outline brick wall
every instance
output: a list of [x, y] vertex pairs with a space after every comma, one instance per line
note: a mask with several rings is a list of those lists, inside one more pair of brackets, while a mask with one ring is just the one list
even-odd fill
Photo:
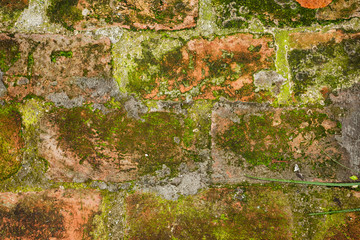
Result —
[[318, 182], [352, 182], [359, 175], [360, 161], [360, 0], [166, 0], [114, 0], [0, 0], [0, 239], [357, 239], [360, 229], [358, 212], [312, 216], [308, 213], [360, 208], [360, 194], [357, 189], [270, 183], [253, 179], [247, 176]]

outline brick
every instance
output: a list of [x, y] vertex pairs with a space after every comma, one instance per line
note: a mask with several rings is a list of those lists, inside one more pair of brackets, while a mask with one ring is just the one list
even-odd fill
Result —
[[296, 0], [302, 7], [306, 8], [315, 9], [319, 8], [323, 8], [329, 5], [333, 0], [319, 0], [315, 1], [309, 0]]
[[356, 17], [360, 17], [360, 8], [359, 1], [357, 0], [339, 0], [337, 1], [333, 1], [333, 3], [326, 7], [318, 10], [317, 14], [316, 15], [318, 19], [323, 20], [331, 20], [344, 19], [348, 19]]
[[107, 0], [103, 1], [97, 0], [83, 0], [77, 1], [59, 0], [55, 0], [47, 11], [49, 18], [54, 22], [60, 23], [66, 28], [71, 30], [75, 29], [79, 30], [100, 28], [106, 26], [118, 26], [126, 28], [165, 30], [177, 30], [195, 27], [198, 14], [198, 0], [170, 0], [165, 2], [157, 0], [155, 1], [146, 0], [138, 1], [113, 1]]
[[1, 239], [27, 239], [31, 240], [40, 239], [93, 239], [89, 236], [89, 232], [93, 215], [98, 212], [101, 201], [101, 197], [99, 191], [89, 190], [54, 190], [56, 189], [37, 192], [15, 193], [5, 192], [0, 194], [0, 235]]
[[299, 179], [294, 170], [295, 163], [299, 165], [304, 178], [335, 178], [339, 167], [332, 159], [342, 162], [347, 163], [348, 159], [335, 138], [335, 134], [341, 131], [339, 121], [330, 117], [332, 113], [319, 109], [300, 109], [272, 108], [241, 103], [217, 103], [212, 114], [212, 121], [211, 134], [213, 142], [212, 148], [213, 168], [213, 180], [217, 182], [237, 182], [248, 179], [243, 175], [265, 175], [270, 174], [272, 178], [280, 171], [282, 177]]
[[[282, 28], [287, 26], [292, 27], [309, 26], [315, 22], [317, 9], [310, 9], [301, 7], [301, 5], [295, 1], [279, 0], [249, 1], [247, 0], [213, 0], [213, 8], [216, 13], [216, 22], [219, 28], [229, 28], [242, 29], [253, 28], [257, 30], [263, 27], [278, 27]], [[316, 3], [320, 1], [312, 1]]]
[[21, 116], [19, 112], [15, 108], [11, 107], [0, 107], [0, 180], [5, 179], [17, 172], [21, 165], [21, 150], [24, 146], [24, 142], [21, 136]]
[[[230, 36], [218, 37], [213, 40], [208, 40], [201, 38], [195, 38], [184, 43], [176, 39], [159, 39], [145, 38], [134, 46], [129, 46], [122, 42], [118, 42], [118, 46], [114, 47], [115, 57], [115, 77], [124, 91], [136, 94], [146, 99], [154, 99], [158, 100], [165, 99], [177, 100], [194, 99], [216, 99], [222, 96], [233, 100], [250, 101], [272, 100], [272, 94], [266, 91], [255, 91], [256, 87], [253, 82], [253, 74], [261, 70], [274, 70], [274, 57], [273, 39], [271, 35], [258, 36], [250, 34], [235, 34]], [[124, 41], [132, 41], [137, 35], [126, 37]], [[127, 50], [122, 46], [128, 46]], [[127, 56], [133, 56], [130, 60]]]
[[85, 181], [89, 179], [116, 182], [122, 182], [136, 179], [140, 175], [153, 173], [165, 164], [175, 173], [178, 166], [182, 163], [191, 163], [195, 161], [202, 161], [195, 146], [201, 146], [201, 134], [197, 128], [197, 123], [189, 117], [179, 114], [167, 112], [155, 112], [142, 115], [140, 119], [128, 118], [126, 112], [122, 109], [110, 109], [106, 115], [98, 111], [94, 112], [86, 108], [75, 108], [70, 110], [58, 109], [47, 117], [42, 123], [41, 143], [39, 147], [39, 154], [49, 162], [49, 169], [46, 174], [51, 179], [58, 181]]
[[289, 205], [284, 204], [287, 200], [285, 195], [279, 191], [271, 191], [263, 187], [259, 189], [250, 187], [245, 190], [240, 187], [236, 189], [217, 188], [207, 190], [195, 196], [184, 197], [181, 201], [164, 200], [154, 195], [136, 192], [130, 195], [126, 199], [127, 216], [126, 219], [128, 228], [126, 236], [130, 239], [142, 239], [146, 236], [147, 239], [169, 239], [173, 238], [196, 239], [216, 239], [221, 236], [227, 239], [240, 239], [244, 238], [255, 239], [287, 239], [291, 238], [292, 221], [293, 217]]
[[94, 40], [89, 37], [81, 36], [68, 37], [59, 35], [32, 35], [18, 34], [13, 35], [0, 34], [0, 51], [4, 53], [0, 58], [4, 59], [0, 62], [3, 73], [4, 71], [3, 82], [9, 87], [7, 88], [8, 94], [5, 100], [21, 100], [28, 95], [33, 95], [40, 96], [66, 106], [66, 100], [77, 99], [81, 102], [107, 102], [116, 89], [114, 82], [110, 79], [111, 75], [111, 65], [110, 40], [106, 38], [98, 40]]
[[360, 63], [359, 59], [360, 47], [360, 34], [346, 34], [340, 31], [331, 31], [324, 33], [294, 33], [290, 35], [290, 42], [291, 50], [288, 54], [288, 60], [291, 72], [291, 78], [294, 84], [292, 89], [295, 97], [298, 101], [307, 102], [322, 102], [326, 101], [329, 92], [342, 88], [346, 88], [359, 81], [359, 71]]

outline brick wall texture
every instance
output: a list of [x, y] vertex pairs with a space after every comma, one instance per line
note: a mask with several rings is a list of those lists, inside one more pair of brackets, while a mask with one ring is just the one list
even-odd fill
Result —
[[[360, 172], [360, 0], [84, 0], [0, 0], [0, 239], [70, 239], [154, 239], [195, 239], [360, 239], [360, 213], [360, 193], [358, 189]], [[326, 183], [352, 183], [355, 187], [327, 186]], [[257, 178], [287, 180], [293, 183], [276, 182]], [[297, 185], [294, 181], [316, 185]]]

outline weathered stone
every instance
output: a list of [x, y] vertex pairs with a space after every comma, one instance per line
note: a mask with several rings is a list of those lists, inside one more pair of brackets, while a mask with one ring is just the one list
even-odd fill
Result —
[[15, 108], [2, 106], [0, 109], [0, 181], [7, 178], [18, 171], [20, 167], [21, 163], [21, 150], [24, 146], [23, 140], [21, 136], [21, 116], [19, 112]]
[[[196, 122], [190, 117], [168, 112], [155, 112], [141, 115], [136, 119], [127, 117], [127, 113], [123, 110], [115, 109], [109, 109], [106, 115], [99, 111], [94, 112], [87, 108], [75, 108], [70, 110], [58, 109], [52, 114], [48, 115], [41, 124], [42, 132], [39, 147], [39, 154], [49, 162], [49, 169], [46, 174], [49, 178], [58, 181], [70, 181], [83, 182], [89, 179], [113, 182], [119, 182], [133, 180], [139, 175], [153, 173], [164, 164], [173, 170], [172, 174], [176, 173], [177, 166], [183, 162], [190, 164], [201, 159], [195, 146], [201, 146], [202, 134], [194, 131], [201, 122]], [[179, 142], [174, 141], [175, 136], [179, 138]]]
[[[0, 37], [0, 51], [7, 53], [2, 56], [1, 67], [4, 72], [3, 81], [9, 86], [7, 90], [8, 92], [7, 100], [15, 99], [20, 100], [30, 94], [40, 96], [54, 102], [58, 105], [69, 107], [88, 102], [104, 103], [117, 94], [117, 87], [115, 82], [111, 78], [111, 66], [110, 41], [106, 37], [99, 40], [94, 40], [86, 36], [80, 36], [68, 37], [57, 35], [31, 35], [17, 34], [14, 36], [3, 34]], [[26, 84], [22, 84], [23, 78], [27, 78]]]
[[349, 154], [350, 158], [350, 164], [353, 169], [356, 172], [360, 171], [360, 112], [359, 108], [360, 100], [360, 84], [356, 84], [350, 88], [346, 89], [342, 89], [330, 95], [330, 99], [334, 104], [342, 109], [339, 114], [342, 119], [342, 134], [338, 138], [338, 139], [342, 146], [346, 149]]
[[305, 102], [317, 102], [324, 103], [327, 97], [327, 93], [340, 88], [349, 87], [360, 80], [359, 76], [360, 62], [359, 56], [360, 52], [360, 34], [345, 34], [338, 32], [331, 31], [326, 33], [295, 33], [290, 35], [290, 45], [292, 48], [288, 55], [288, 59], [291, 71], [291, 75], [294, 85], [292, 90], [298, 101]]
[[[124, 41], [119, 41], [114, 49], [115, 57], [115, 77], [123, 91], [135, 93], [147, 99], [165, 99], [180, 100], [203, 99], [216, 99], [222, 96], [235, 100], [248, 101], [258, 101], [271, 100], [271, 94], [265, 91], [255, 92], [255, 87], [253, 83], [253, 73], [265, 69], [274, 69], [274, 56], [273, 39], [271, 35], [257, 36], [250, 34], [236, 34], [231, 36], [219, 37], [211, 41], [201, 38], [192, 39], [184, 44], [177, 39], [150, 39], [133, 36], [124, 38]], [[133, 38], [137, 38], [138, 44], [129, 45], [124, 42], [132, 41]], [[158, 54], [158, 49], [163, 50]], [[133, 56], [130, 60], [128, 56]]]
[[275, 95], [279, 94], [281, 86], [286, 79], [281, 75], [278, 73], [274, 71], [261, 71], [254, 74], [254, 85], [258, 88], [254, 91], [265, 90], [272, 91], [274, 95]]
[[209, 167], [210, 154], [206, 153], [201, 157], [206, 161], [202, 162], [198, 162], [189, 166], [183, 162], [175, 171], [179, 172], [178, 176], [172, 177], [170, 176], [174, 175], [168, 167], [164, 165], [162, 169], [157, 171], [155, 175], [140, 177], [134, 189], [140, 190], [143, 192], [148, 192], [155, 193], [159, 195], [168, 200], [177, 200], [179, 197], [184, 196], [193, 195], [197, 194], [200, 190], [204, 189], [210, 185]]
[[92, 218], [99, 209], [101, 198], [99, 191], [89, 190], [80, 190], [50, 190], [39, 192], [13, 193], [8, 192], [0, 193], [0, 239], [91, 239], [89, 234]]
[[[344, 177], [337, 175], [338, 166], [332, 159], [348, 164], [345, 155], [336, 141], [334, 134], [340, 131], [338, 122], [330, 118], [326, 110], [314, 109], [292, 109], [280, 108], [276, 109], [264, 106], [258, 106], [253, 104], [227, 103], [217, 103], [213, 111], [211, 132], [212, 140], [212, 157], [214, 161], [212, 178], [216, 182], [238, 182], [247, 179], [244, 175], [259, 175], [263, 176], [270, 175], [274, 178], [280, 170], [282, 177], [289, 178], [329, 178]], [[299, 166], [302, 173], [298, 176], [294, 171], [295, 163]]]
[[66, 28], [71, 30], [94, 29], [106, 26], [118, 26], [126, 28], [165, 30], [177, 30], [195, 27], [198, 13], [198, 0], [170, 0], [165, 2], [158, 0], [152, 1], [148, 0], [134, 1], [86, 0], [53, 0], [52, 4], [48, 9], [47, 14], [51, 21], [60, 23]]

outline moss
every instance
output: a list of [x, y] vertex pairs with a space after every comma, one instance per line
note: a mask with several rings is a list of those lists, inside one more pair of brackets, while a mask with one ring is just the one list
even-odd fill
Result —
[[55, 63], [57, 59], [57, 58], [62, 56], [68, 58], [72, 58], [73, 54], [73, 52], [71, 51], [53, 51], [50, 56], [51, 60], [51, 62], [54, 62]]
[[[307, 156], [306, 149], [315, 141], [320, 141], [324, 139], [329, 135], [339, 131], [339, 129], [326, 130], [321, 124], [323, 121], [329, 119], [327, 115], [317, 111], [308, 111], [304, 108], [299, 110], [289, 110], [282, 113], [280, 118], [281, 122], [275, 126], [273, 125], [275, 120], [273, 111], [261, 114], [245, 115], [240, 115], [240, 123], [232, 123], [230, 127], [222, 134], [217, 136], [216, 140], [222, 148], [227, 149], [243, 157], [252, 166], [265, 165], [272, 169], [284, 168], [286, 164], [294, 160], [296, 152], [301, 152], [303, 160], [310, 161], [314, 166], [318, 170], [325, 166], [319, 165], [320, 159], [324, 157], [318, 156]], [[300, 136], [311, 136], [310, 139], [304, 140], [295, 152], [291, 145], [292, 140]], [[242, 160], [239, 160], [237, 164], [242, 165]], [[309, 158], [314, 160], [306, 160]]]
[[81, 10], [76, 7], [78, 3], [78, 0], [52, 0], [52, 1], [51, 5], [47, 8], [47, 15], [51, 21], [55, 23], [59, 23], [64, 27], [69, 30], [74, 30], [73, 25], [83, 19], [82, 13]]
[[[116, 151], [125, 156], [129, 154], [138, 156], [134, 158], [138, 163], [138, 167], [141, 174], [152, 173], [164, 164], [174, 169], [185, 159], [181, 151], [181, 146], [192, 143], [193, 136], [189, 134], [192, 125], [190, 120], [183, 119], [182, 117], [172, 113], [150, 113], [142, 116], [143, 121], [126, 118], [126, 113], [122, 110], [117, 111], [104, 115], [100, 112], [93, 112], [86, 108], [75, 108], [70, 110], [58, 110], [58, 114], [55, 115], [53, 121], [57, 123], [59, 127], [59, 139], [61, 144], [75, 152], [82, 160], [79, 162], [87, 161], [95, 168], [99, 167], [102, 163], [97, 159], [110, 159], [110, 157], [101, 155], [98, 149], [105, 148], [116, 149]], [[175, 140], [176, 138], [181, 139], [178, 144]], [[98, 139], [96, 145], [92, 140]]]
[[21, 163], [19, 160], [24, 144], [23, 140], [21, 136], [21, 116], [19, 112], [15, 108], [10, 106], [11, 107], [0, 108], [0, 180], [4, 180], [14, 174], [20, 169]]
[[12, 65], [20, 59], [21, 53], [19, 49], [19, 45], [15, 40], [11, 39], [2, 39], [4, 40], [0, 40], [0, 68], [2, 72], [6, 72]]
[[302, 100], [302, 96], [311, 95], [314, 90], [321, 96], [320, 90], [325, 86], [332, 90], [351, 86], [354, 82], [359, 81], [358, 77], [359, 73], [360, 59], [359, 55], [360, 51], [360, 41], [359, 37], [354, 39], [348, 39], [344, 40], [340, 43], [335, 43], [335, 41], [331, 41], [327, 43], [318, 44], [316, 48], [304, 50], [296, 49], [291, 51], [288, 58], [291, 68], [292, 81], [294, 82], [293, 90], [296, 97], [300, 100]]

